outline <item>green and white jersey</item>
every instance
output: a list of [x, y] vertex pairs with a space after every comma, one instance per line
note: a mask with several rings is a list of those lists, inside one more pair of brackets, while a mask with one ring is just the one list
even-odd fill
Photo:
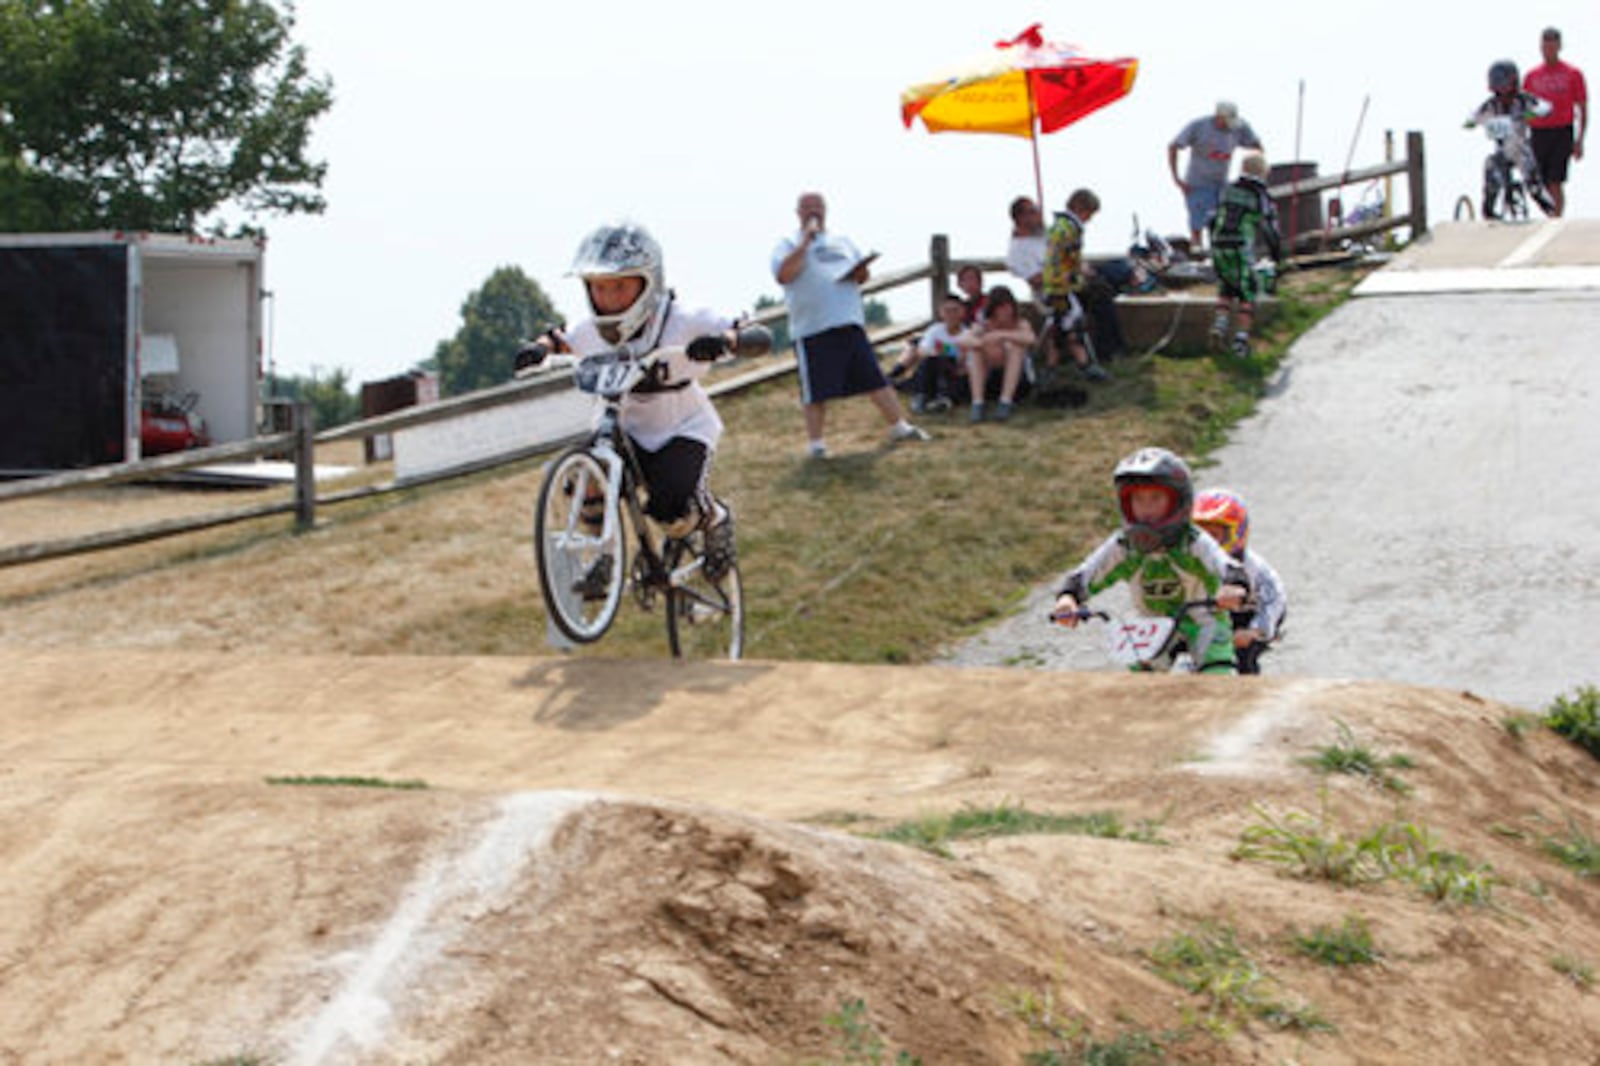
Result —
[[1213, 598], [1223, 583], [1246, 584], [1242, 569], [1206, 534], [1191, 524], [1183, 531], [1178, 546], [1149, 553], [1138, 552], [1127, 543], [1121, 530], [1109, 537], [1066, 577], [1061, 589], [1082, 603], [1115, 584], [1127, 582], [1134, 608], [1144, 614], [1174, 616], [1185, 602]]

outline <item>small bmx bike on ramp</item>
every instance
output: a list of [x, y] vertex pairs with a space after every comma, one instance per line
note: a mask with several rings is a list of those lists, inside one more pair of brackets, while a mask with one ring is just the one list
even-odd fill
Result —
[[[708, 567], [704, 529], [697, 527], [677, 536], [659, 528], [644, 514], [645, 483], [633, 444], [619, 422], [622, 400], [632, 388], [649, 379], [676, 349], [662, 348], [636, 360], [617, 350], [584, 357], [573, 369], [576, 386], [603, 401], [598, 422], [586, 441], [566, 449], [547, 466], [534, 513], [533, 543], [543, 598], [551, 623], [567, 638], [580, 645], [595, 642], [608, 631], [629, 588], [643, 610], [653, 610], [658, 599], [664, 603], [669, 647], [675, 658], [741, 658], [745, 616], [738, 562]], [[740, 331], [738, 351], [759, 351], [763, 334], [770, 349], [770, 332], [758, 327]]]

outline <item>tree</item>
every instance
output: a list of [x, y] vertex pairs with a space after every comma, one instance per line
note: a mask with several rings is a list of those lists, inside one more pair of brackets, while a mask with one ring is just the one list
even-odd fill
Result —
[[325, 203], [319, 191], [328, 166], [306, 158], [311, 124], [332, 106], [331, 81], [310, 75], [303, 47], [291, 43], [292, 7], [261, 0], [0, 0], [0, 231], [116, 228], [188, 233], [225, 231], [221, 211], [235, 212], [238, 232], [259, 232], [254, 220], [265, 214], [320, 213]]
[[361, 416], [361, 401], [350, 389], [350, 370], [339, 367], [324, 377], [315, 366], [309, 376], [291, 375], [278, 375], [273, 382], [272, 398], [291, 401], [304, 401], [311, 406], [316, 428], [322, 430], [349, 423]]
[[453, 338], [439, 343], [429, 364], [439, 375], [441, 394], [449, 396], [504, 383], [512, 378], [515, 355], [521, 344], [560, 323], [561, 318], [540, 286], [516, 266], [501, 266], [494, 271], [481, 288], [471, 293], [461, 307], [463, 323]]

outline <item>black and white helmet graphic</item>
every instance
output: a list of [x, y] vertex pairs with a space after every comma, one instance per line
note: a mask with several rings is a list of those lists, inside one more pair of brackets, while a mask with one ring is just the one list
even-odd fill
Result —
[[571, 272], [586, 283], [593, 278], [639, 276], [645, 284], [631, 305], [619, 313], [603, 314], [591, 304], [596, 324], [603, 333], [615, 332], [621, 341], [637, 336], [656, 312], [666, 290], [661, 246], [644, 226], [629, 220], [599, 226], [584, 238], [573, 261]]

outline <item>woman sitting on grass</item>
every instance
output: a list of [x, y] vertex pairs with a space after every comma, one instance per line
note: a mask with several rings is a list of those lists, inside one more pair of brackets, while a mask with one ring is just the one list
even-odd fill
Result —
[[1010, 418], [1027, 356], [1037, 340], [1033, 326], [1020, 315], [1015, 297], [1007, 285], [996, 285], [988, 293], [984, 317], [978, 326], [961, 337], [959, 343], [967, 352], [968, 376], [972, 390], [971, 422], [984, 421], [985, 401], [993, 375], [1000, 375], [998, 399], [994, 415], [996, 422]]

